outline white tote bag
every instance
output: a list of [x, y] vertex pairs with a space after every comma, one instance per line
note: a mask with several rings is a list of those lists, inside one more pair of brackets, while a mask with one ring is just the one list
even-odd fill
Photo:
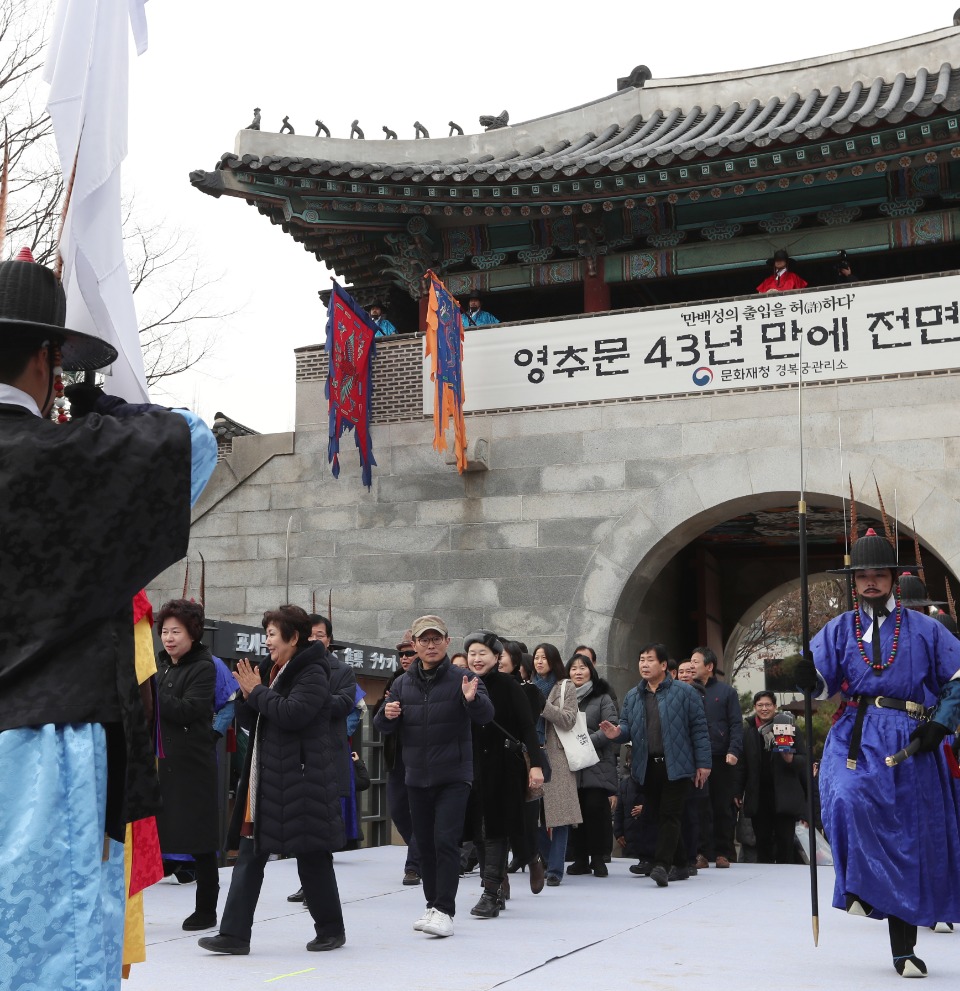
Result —
[[[555, 731], [564, 750], [570, 770], [577, 771], [590, 767], [599, 762], [599, 757], [589, 735], [587, 727], [585, 714], [578, 710], [575, 724], [572, 729], [564, 730], [554, 725]], [[569, 680], [564, 680], [561, 684], [560, 702], [562, 707], [565, 701], [566, 690], [569, 684]]]

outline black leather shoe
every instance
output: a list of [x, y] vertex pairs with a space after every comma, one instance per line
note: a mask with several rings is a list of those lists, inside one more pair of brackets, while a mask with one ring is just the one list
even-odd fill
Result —
[[629, 871], [633, 874], [639, 876], [649, 876], [653, 867], [652, 862], [646, 861], [642, 861], [637, 864], [629, 866]]
[[566, 867], [566, 875], [585, 875], [591, 873], [591, 869], [588, 863], [575, 861]]
[[593, 875], [596, 877], [607, 877], [609, 872], [605, 863], [601, 860], [593, 863], [592, 867]]
[[476, 917], [483, 918], [495, 918], [499, 915], [500, 909], [497, 894], [484, 890], [483, 894], [478, 902], [471, 910], [470, 914]]
[[668, 884], [668, 872], [662, 865], [655, 865], [649, 874], [650, 878], [656, 882], [657, 886], [662, 887], [666, 887]]
[[250, 951], [250, 942], [222, 934], [218, 934], [214, 936], [200, 938], [197, 943], [201, 948], [217, 953], [235, 955], [248, 955]]
[[217, 916], [216, 912], [205, 912], [195, 911], [183, 921], [182, 928], [185, 931], [197, 931], [216, 928], [217, 922]]
[[286, 897], [288, 902], [304, 902], [304, 893], [302, 887], [294, 893]]
[[687, 880], [689, 877], [689, 872], [687, 868], [674, 865], [670, 869], [668, 875], [668, 881], [672, 882], [676, 881]]
[[318, 936], [306, 944], [307, 951], [328, 951], [337, 949], [345, 945], [345, 933], [332, 936]]

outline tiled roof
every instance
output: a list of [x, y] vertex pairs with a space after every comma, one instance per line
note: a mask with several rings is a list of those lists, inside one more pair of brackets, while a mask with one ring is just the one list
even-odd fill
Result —
[[[960, 108], [960, 67], [941, 57], [958, 49], [960, 31], [946, 29], [900, 43], [736, 75], [729, 74], [648, 83], [565, 112], [488, 133], [418, 141], [384, 141], [314, 138], [245, 130], [238, 135], [236, 151], [222, 156], [218, 168], [397, 182], [490, 182], [586, 175], [732, 154], [777, 143], [786, 144], [881, 127]], [[202, 187], [202, 173], [194, 173], [194, 181]], [[672, 97], [675, 105], [655, 101]], [[918, 65], [917, 58], [935, 61]]]

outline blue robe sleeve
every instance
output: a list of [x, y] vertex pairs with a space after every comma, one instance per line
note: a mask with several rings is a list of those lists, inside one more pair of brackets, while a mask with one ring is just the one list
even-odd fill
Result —
[[191, 507], [195, 504], [217, 465], [217, 444], [213, 434], [200, 417], [188, 410], [179, 408], [171, 411], [182, 416], [187, 422], [190, 430], [191, 446]]

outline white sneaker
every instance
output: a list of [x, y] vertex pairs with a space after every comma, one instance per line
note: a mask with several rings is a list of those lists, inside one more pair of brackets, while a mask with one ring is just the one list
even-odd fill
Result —
[[454, 935], [453, 922], [450, 916], [438, 910], [433, 909], [431, 918], [426, 922], [422, 928], [422, 932], [440, 937], [448, 937]]
[[413, 925], [413, 929], [416, 931], [423, 931], [427, 923], [430, 922], [435, 911], [433, 908], [427, 908], [421, 916]]

